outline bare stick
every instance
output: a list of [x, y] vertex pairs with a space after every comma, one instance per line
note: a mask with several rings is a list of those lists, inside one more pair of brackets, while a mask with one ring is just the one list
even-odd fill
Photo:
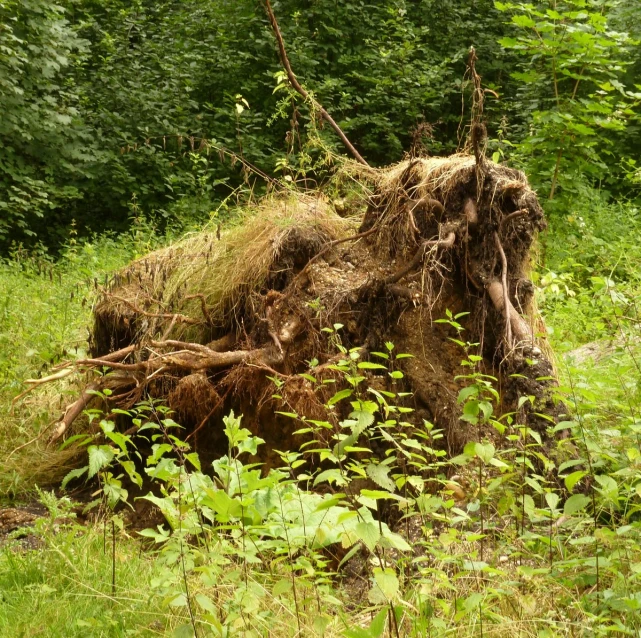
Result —
[[151, 345], [156, 348], [165, 348], [170, 347], [182, 349], [209, 355], [215, 355], [215, 351], [206, 346], [200, 344], [173, 340], [152, 341], [151, 340]]
[[[28, 379], [23, 382], [31, 386], [12, 399], [12, 411], [15, 406], [15, 404], [31, 392], [40, 386], [45, 384], [65, 378], [74, 372], [73, 361], [66, 361], [52, 368], [58, 372], [39, 379]], [[132, 345], [104, 356], [102, 359], [106, 361], [115, 361], [123, 359], [137, 349], [139, 345]]]
[[454, 232], [450, 232], [444, 239], [424, 241], [408, 265], [383, 280], [383, 283], [387, 285], [396, 283], [421, 264], [428, 248], [432, 247], [443, 248], [451, 248], [454, 244], [456, 236]]
[[512, 348], [512, 332], [510, 314], [510, 309], [511, 303], [509, 299], [509, 294], [507, 282], [507, 272], [508, 266], [506, 256], [499, 238], [498, 233], [494, 232], [494, 238], [496, 246], [501, 258], [502, 266], [502, 271], [501, 275], [502, 279], [503, 295], [503, 305], [505, 324], [506, 338], [508, 349]]
[[42, 438], [42, 436], [55, 424], [59, 422], [57, 420], [53, 420], [48, 424], [44, 427], [38, 435], [27, 442], [19, 446], [12, 450], [8, 456], [6, 457], [5, 462], [8, 462], [11, 457], [17, 452], [22, 449], [28, 446]]
[[66, 368], [54, 374], [38, 379], [25, 379], [24, 383], [36, 386], [47, 383], [51, 381], [62, 379], [72, 373], [74, 369]]
[[55, 429], [50, 438], [51, 443], [59, 439], [80, 415], [95, 396], [95, 392], [101, 388], [102, 383], [96, 383], [88, 386], [79, 398], [75, 402], [68, 406], [65, 412], [60, 420], [57, 428]]
[[[100, 358], [105, 361], [120, 361], [140, 348], [140, 344], [134, 344], [121, 349], [101, 356]], [[56, 365], [53, 369], [61, 369], [68, 368], [76, 363], [70, 359], [60, 364]]]
[[336, 122], [316, 99], [310, 96], [308, 92], [302, 87], [293, 71], [287, 55], [282, 35], [280, 29], [269, 0], [264, 0], [265, 8], [278, 43], [280, 58], [289, 80], [293, 88], [306, 100], [310, 100], [314, 106], [321, 114], [340, 138], [343, 143], [358, 162], [368, 167], [369, 165], [352, 144]]
[[[218, 353], [203, 346], [198, 347], [198, 344], [182, 344], [190, 347], [183, 350], [164, 354], [157, 354], [148, 360], [129, 364], [118, 362], [110, 362], [104, 359], [87, 359], [76, 362], [78, 366], [92, 367], [104, 367], [131, 372], [144, 372], [149, 375], [160, 367], [164, 366], [195, 371], [209, 369], [218, 369], [231, 366], [253, 360], [269, 362], [281, 362], [282, 356], [275, 357], [271, 354], [269, 348], [250, 350], [230, 351]], [[154, 342], [158, 348], [166, 346], [168, 342]], [[178, 345], [183, 342], [173, 342]]]
[[40, 379], [28, 379], [23, 382], [31, 386], [13, 398], [11, 404], [11, 410], [13, 411], [15, 404], [31, 392], [40, 386], [53, 381], [58, 380], [70, 375], [75, 371], [71, 368], [66, 368], [56, 373]]

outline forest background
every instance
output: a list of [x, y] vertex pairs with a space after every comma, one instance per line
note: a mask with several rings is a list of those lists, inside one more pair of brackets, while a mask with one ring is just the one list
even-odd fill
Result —
[[[318, 130], [306, 107], [288, 92], [265, 13], [255, 0], [129, 2], [76, 0], [65, 3], [28, 0], [1, 3], [0, 69], [2, 121], [0, 125], [0, 241], [6, 254], [11, 245], [60, 247], [68, 238], [71, 223], [81, 236], [106, 230], [123, 231], [134, 213], [172, 230], [203, 220], [234, 189], [248, 180], [242, 164], [224, 153], [234, 153], [269, 175], [322, 177], [323, 149], [342, 150], [330, 130]], [[464, 73], [469, 47], [475, 45], [486, 94], [486, 116], [490, 132], [489, 154], [525, 168], [541, 198], [572, 200], [583, 188], [596, 187], [606, 196], [629, 197], [638, 194], [639, 111], [641, 63], [639, 6], [636, 2], [582, 1], [539, 3], [400, 1], [285, 0], [275, 3], [294, 68], [372, 165], [392, 164], [413, 148], [435, 155], [450, 153], [461, 147], [466, 122]]]
[[[392, 607], [402, 599], [417, 607], [414, 635], [635, 635], [641, 629], [641, 454], [640, 303], [641, 303], [641, 3], [629, 0], [549, 0], [544, 2], [492, 2], [487, 0], [281, 0], [273, 3], [296, 75], [338, 122], [356, 148], [373, 166], [398, 162], [406, 154], [447, 155], [463, 148], [470, 120], [472, 85], [466, 72], [469, 49], [474, 45], [484, 89], [489, 155], [494, 161], [521, 168], [536, 189], [551, 226], [541, 239], [532, 277], [557, 360], [562, 393], [581, 429], [581, 475], [574, 465], [559, 470], [568, 491], [582, 489], [586, 465], [593, 497], [569, 512], [570, 533], [558, 521], [567, 517], [560, 505], [546, 518], [537, 507], [526, 513], [532, 526], [549, 523], [549, 547], [524, 529], [513, 539], [498, 513], [492, 558], [468, 561], [478, 540], [453, 526], [438, 538], [429, 538], [435, 566], [425, 580], [411, 579], [388, 597]], [[40, 375], [71, 352], [85, 350], [92, 295], [107, 273], [209, 221], [224, 226], [237, 209], [265, 192], [264, 174], [280, 179], [284, 188], [324, 186], [345, 149], [310, 105], [290, 89], [278, 58], [276, 43], [259, 0], [0, 0], [0, 449], [12, 452], [30, 441], [50, 420], [59, 398], [46, 393], [39, 399], [12, 409], [12, 399], [24, 389], [23, 379]], [[39, 528], [40, 551], [18, 555], [11, 551], [0, 553], [0, 628], [3, 635], [161, 635], [197, 632], [181, 573], [140, 553], [138, 546], [121, 530], [111, 560], [101, 531], [60, 525], [71, 509], [64, 497], [39, 493], [51, 515]], [[241, 577], [228, 587], [230, 611], [204, 588], [195, 615], [216, 636], [208, 613], [252, 635], [273, 625], [278, 635], [291, 635], [294, 618], [302, 620], [292, 591], [282, 584], [302, 569], [298, 563], [250, 597]], [[372, 637], [382, 634], [386, 613], [373, 619], [369, 629], [352, 628], [322, 570], [308, 580], [331, 610], [320, 617], [321, 634]], [[33, 498], [33, 468], [46, 466], [45, 449], [14, 455], [0, 473], [0, 499]], [[447, 591], [453, 563], [466, 575], [457, 583], [451, 607], [421, 606], [421, 589], [437, 579]], [[499, 513], [504, 485], [472, 502]], [[529, 475], [513, 490], [538, 493]], [[500, 562], [519, 551], [512, 570]], [[478, 511], [469, 510], [469, 526], [478, 525]], [[359, 628], [369, 624], [370, 609], [358, 621]]]

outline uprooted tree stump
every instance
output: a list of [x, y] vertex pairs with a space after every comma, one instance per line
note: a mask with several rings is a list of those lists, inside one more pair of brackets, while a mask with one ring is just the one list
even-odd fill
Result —
[[[128, 409], [145, 397], [164, 398], [198, 450], [213, 455], [226, 452], [220, 417], [232, 409], [245, 415], [245, 424], [267, 442], [266, 451], [296, 449], [302, 441], [292, 433], [300, 426], [293, 420], [275, 413], [284, 410], [320, 419], [326, 398], [301, 373], [309, 371], [309, 360], [319, 361], [313, 373], [320, 379], [334, 356], [323, 328], [340, 322], [342, 342], [365, 353], [384, 349], [384, 342], [393, 342], [395, 351], [415, 355], [397, 362], [405, 374], [397, 389], [411, 392], [409, 420], [428, 420], [444, 430], [450, 451], [457, 452], [473, 435], [463, 420], [457, 397], [463, 382], [456, 377], [470, 372], [461, 366], [462, 352], [449, 325], [435, 322], [447, 312], [466, 313], [464, 339], [479, 344], [482, 371], [498, 378], [502, 400], [499, 412], [516, 411], [521, 422], [543, 434], [556, 411], [549, 392], [554, 385], [552, 367], [538, 338], [542, 325], [533, 302], [533, 287], [527, 275], [532, 242], [545, 225], [543, 212], [523, 173], [464, 153], [446, 158], [411, 159], [382, 170], [351, 166], [352, 175], [372, 186], [363, 218], [342, 218], [322, 196], [295, 195], [267, 197], [246, 220], [222, 234], [206, 230], [136, 261], [113, 277], [95, 306], [90, 358], [72, 363], [78, 370], [108, 372], [92, 376], [77, 401], [68, 407], [52, 437], [57, 440], [79, 426], [71, 425], [96, 396], [90, 391], [110, 389], [109, 407]], [[387, 382], [371, 371], [371, 386]], [[276, 400], [272, 377], [283, 381]], [[535, 397], [534, 403], [518, 401], [522, 396]]]

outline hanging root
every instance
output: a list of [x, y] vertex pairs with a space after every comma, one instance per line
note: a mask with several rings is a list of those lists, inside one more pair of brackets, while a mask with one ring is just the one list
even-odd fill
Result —
[[[494, 279], [487, 287], [488, 294], [496, 310], [505, 317], [506, 325], [506, 341], [511, 346], [516, 345], [529, 348], [534, 347], [534, 342], [533, 335], [528, 324], [513, 306], [506, 292], [507, 288], [506, 284]], [[512, 344], [512, 336], [516, 342]]]

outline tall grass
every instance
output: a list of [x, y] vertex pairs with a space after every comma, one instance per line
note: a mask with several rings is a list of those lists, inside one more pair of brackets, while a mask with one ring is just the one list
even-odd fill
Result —
[[[51, 365], [70, 356], [82, 355], [86, 348], [92, 306], [97, 288], [108, 275], [133, 259], [160, 245], [165, 240], [156, 235], [153, 229], [140, 222], [135, 224], [127, 235], [98, 237], [78, 244], [73, 237], [56, 260], [43, 251], [28, 253], [18, 248], [10, 257], [0, 261], [0, 455], [4, 460], [17, 447], [36, 437], [58, 413], [68, 399], [61, 386], [35, 391], [13, 405], [14, 398], [25, 390], [24, 379], [42, 377]], [[21, 483], [22, 454], [13, 455], [0, 473], [0, 499], [28, 487]], [[27, 458], [37, 453], [38, 445], [27, 451]]]

